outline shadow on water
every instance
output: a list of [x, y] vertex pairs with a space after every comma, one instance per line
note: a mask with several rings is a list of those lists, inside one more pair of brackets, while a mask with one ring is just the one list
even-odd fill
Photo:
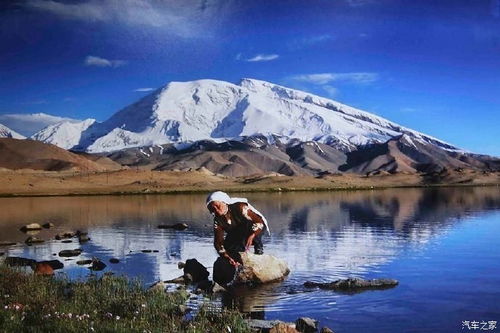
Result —
[[[355, 306], [368, 307], [367, 303], [356, 303], [348, 300], [356, 298], [361, 302], [370, 300], [386, 308], [387, 313], [398, 310], [384, 298], [405, 289], [405, 283], [422, 277], [416, 267], [425, 267], [433, 259], [436, 266], [428, 267], [431, 271], [440, 265], [452, 264], [451, 260], [461, 260], [467, 253], [456, 253], [454, 259], [441, 257], [441, 253], [427, 252], [439, 247], [449, 234], [460, 233], [463, 228], [500, 209], [500, 192], [498, 187], [462, 188], [394, 189], [370, 191], [273, 193], [251, 193], [246, 195], [255, 207], [265, 214], [270, 224], [271, 235], [264, 238], [266, 252], [285, 259], [292, 272], [285, 282], [251, 289], [241, 289], [222, 299], [223, 304], [236, 306], [258, 318], [277, 315], [293, 317], [307, 312], [327, 322], [332, 319], [331, 309], [339, 311]], [[195, 257], [210, 269], [217, 256], [212, 245], [213, 232], [211, 218], [204, 206], [204, 195], [146, 195], [142, 196], [117, 196], [0, 198], [0, 241], [24, 242], [27, 236], [18, 230], [24, 224], [52, 222], [57, 227], [39, 232], [36, 236], [49, 241], [41, 245], [0, 247], [5, 256], [19, 256], [40, 260], [54, 259], [60, 250], [82, 248], [83, 252], [79, 259], [97, 257], [108, 263], [106, 270], [141, 278], [146, 282], [171, 279], [181, 275], [176, 263]], [[367, 278], [393, 274], [389, 277], [408, 280], [394, 290], [364, 293], [358, 296], [341, 295], [337, 293], [314, 290], [307, 292], [300, 287], [307, 280], [325, 282], [350, 276]], [[88, 230], [91, 241], [85, 244], [69, 243], [54, 240], [55, 234], [65, 230]], [[88, 270], [77, 265], [75, 260], [64, 261], [65, 273], [72, 277], [86, 276]], [[188, 223], [187, 231], [159, 230], [157, 224]], [[488, 241], [477, 238], [477, 255], [487, 251]], [[498, 276], [498, 257], [486, 257], [484, 265], [493, 264]], [[338, 318], [338, 326], [354, 328]], [[109, 264], [109, 258], [119, 258], [120, 264]], [[476, 225], [476, 231], [486, 227], [486, 223]], [[447, 245], [451, 250], [458, 242]], [[411, 269], [403, 266], [412, 261]], [[158, 250], [143, 254], [142, 250]]]

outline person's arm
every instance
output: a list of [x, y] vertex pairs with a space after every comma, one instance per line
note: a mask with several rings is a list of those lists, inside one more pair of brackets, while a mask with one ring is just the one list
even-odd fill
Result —
[[224, 231], [221, 227], [216, 224], [214, 226], [214, 246], [218, 254], [222, 257], [226, 258], [229, 262], [230, 264], [234, 266], [238, 266], [240, 264], [239, 263], [229, 256], [224, 248], [223, 244], [224, 238]]
[[265, 226], [265, 225], [264, 221], [260, 215], [256, 213], [245, 204], [241, 206], [242, 212], [243, 217], [252, 223], [252, 232], [247, 239], [246, 244], [246, 251], [247, 249], [248, 251], [252, 244], [254, 238], [260, 234], [263, 230]]

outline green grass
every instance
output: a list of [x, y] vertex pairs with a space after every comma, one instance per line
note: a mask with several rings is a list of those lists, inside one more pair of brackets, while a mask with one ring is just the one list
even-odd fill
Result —
[[30, 275], [0, 264], [0, 332], [194, 332], [215, 332], [240, 332], [251, 332], [244, 322], [242, 315], [236, 311], [228, 310], [210, 311], [204, 306], [193, 319], [188, 321], [179, 312], [178, 306], [184, 304], [189, 295], [184, 291], [170, 292], [144, 289], [140, 281], [119, 277], [108, 276], [101, 278], [90, 278], [85, 281], [70, 281], [66, 279]]

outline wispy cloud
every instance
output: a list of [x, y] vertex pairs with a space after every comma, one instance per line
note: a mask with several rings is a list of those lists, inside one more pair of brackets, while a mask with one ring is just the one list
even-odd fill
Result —
[[23, 102], [20, 104], [27, 105], [39, 105], [48, 104], [47, 100], [43, 99], [37, 99], [39, 100], [34, 100]]
[[155, 90], [155, 88], [152, 88], [149, 87], [145, 88], [138, 88], [133, 91], [135, 92], [147, 92]]
[[84, 61], [84, 65], [88, 66], [107, 67], [112, 67], [114, 68], [122, 66], [126, 64], [127, 62], [123, 60], [113, 60], [102, 58], [103, 57], [93, 56], [90, 55], [86, 57]]
[[301, 49], [306, 47], [310, 47], [318, 44], [333, 40], [333, 36], [329, 34], [323, 34], [321, 35], [316, 35], [300, 38], [293, 39], [293, 40], [288, 43], [288, 47], [291, 49]]
[[253, 57], [245, 59], [245, 61], [250, 62], [262, 62], [271, 61], [276, 59], [280, 57], [279, 56], [278, 54], [258, 54]]
[[329, 83], [336, 82], [358, 84], [367, 84], [372, 83], [378, 80], [379, 76], [377, 73], [365, 72], [352, 72], [350, 73], [328, 73], [306, 74], [297, 75], [290, 77], [292, 80], [297, 81], [309, 83], [319, 85], [324, 85]]
[[105, 22], [135, 26], [145, 26], [163, 28], [175, 35], [186, 37], [193, 37], [206, 35], [211, 27], [215, 26], [214, 22], [219, 22], [226, 14], [232, 4], [213, 0], [127, 0], [91, 0], [72, 2], [57, 0], [26, 0], [24, 7], [29, 9], [53, 14], [63, 19], [77, 20], [89, 22]]
[[338, 88], [335, 87], [330, 85], [323, 85], [322, 87], [324, 91], [328, 94], [329, 97], [337, 97], [339, 95], [339, 91]]

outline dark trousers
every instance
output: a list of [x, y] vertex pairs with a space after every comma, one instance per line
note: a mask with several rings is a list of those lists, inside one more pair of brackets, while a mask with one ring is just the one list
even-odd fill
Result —
[[[236, 259], [239, 258], [239, 252], [244, 252], [245, 250], [246, 242], [248, 238], [253, 232], [248, 226], [243, 225], [241, 226], [229, 231], [226, 236], [224, 242], [224, 247], [230, 256]], [[262, 236], [265, 230], [265, 227], [262, 232], [254, 238], [252, 244], [254, 247], [254, 254], [263, 254], [264, 247], [262, 240]]]

